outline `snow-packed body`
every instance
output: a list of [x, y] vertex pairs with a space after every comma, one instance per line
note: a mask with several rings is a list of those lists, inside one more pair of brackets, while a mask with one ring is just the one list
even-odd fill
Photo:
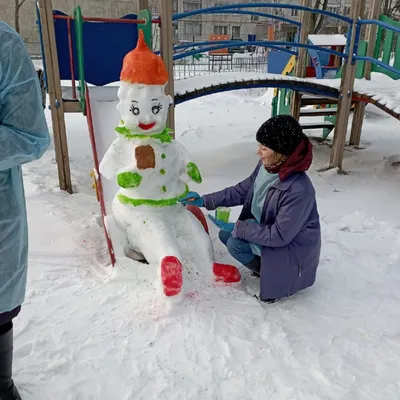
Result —
[[[179, 200], [190, 192], [187, 182], [201, 183], [202, 178], [199, 170], [184, 147], [172, 137], [171, 130], [166, 128], [168, 109], [172, 102], [171, 96], [165, 94], [165, 86], [168, 80], [168, 75], [163, 61], [148, 48], [141, 30], [137, 48], [125, 55], [121, 77], [121, 83], [118, 93], [119, 101], [117, 108], [121, 116], [120, 126], [115, 129], [117, 137], [109, 148], [100, 164], [100, 173], [109, 180], [116, 180], [119, 187], [113, 201], [113, 217], [118, 233], [119, 244], [123, 244], [123, 254], [120, 245], [117, 251], [119, 255], [128, 255], [133, 251], [137, 260], [141, 258], [160, 267], [162, 285], [166, 296], [175, 296], [182, 292], [183, 276], [191, 265], [197, 272], [193, 276], [231, 283], [240, 281], [240, 275], [236, 267], [215, 263], [212, 243], [205, 229], [202, 212], [195, 217], [193, 212], [184, 207]], [[109, 231], [112, 224], [109, 218]]]
[[[146, 204], [151, 205], [172, 205], [177, 203], [178, 198], [187, 193], [187, 181], [192, 180], [198, 183], [202, 180], [195, 164], [190, 159], [183, 146], [181, 145], [165, 132], [168, 138], [162, 139], [157, 138], [158, 135], [151, 135], [140, 137], [130, 137], [119, 133], [117, 138], [106, 153], [100, 167], [100, 173], [108, 179], [116, 179], [120, 187], [118, 194], [120, 200], [136, 205]], [[121, 131], [128, 132], [127, 128], [119, 127]], [[142, 136], [140, 135], [129, 134], [133, 136]]]
[[[192, 277], [204, 277], [207, 282], [214, 278], [228, 282], [232, 280], [232, 274], [238, 276], [235, 267], [227, 266], [221, 275], [215, 267], [212, 242], [200, 221], [187, 209], [178, 200], [188, 192], [188, 181], [201, 182], [201, 176], [195, 164], [191, 161], [185, 148], [170, 136], [166, 137], [162, 134], [145, 136], [130, 134], [126, 128], [119, 127], [117, 137], [106, 153], [100, 165], [100, 173], [108, 179], [116, 179], [120, 188], [114, 198], [112, 207], [114, 219], [120, 231], [120, 241], [123, 245], [125, 255], [133, 251], [152, 265], [161, 265], [161, 276], [165, 268], [163, 262], [166, 258], [174, 258], [172, 269], [182, 268], [182, 261], [187, 269], [187, 265], [196, 270]], [[144, 165], [142, 160], [137, 160], [138, 149], [147, 148], [146, 154], [152, 153], [150, 165]], [[180, 292], [182, 284], [173, 294]], [[116, 250], [120, 255], [122, 250]], [[237, 276], [234, 281], [240, 280]]]
[[145, 206], [134, 207], [121, 203], [117, 197], [113, 200], [113, 212], [115, 220], [126, 236], [126, 246], [125, 253], [129, 255], [129, 250], [133, 250], [143, 256], [151, 265], [161, 265], [163, 259], [168, 256], [175, 257], [181, 261], [186, 269], [188, 265], [195, 266], [197, 273], [209, 280], [213, 278], [212, 268], [214, 257], [212, 242], [197, 218], [180, 203], [167, 207], [157, 207]]
[[[117, 137], [106, 153], [100, 165], [100, 173], [109, 180], [116, 179], [120, 187], [114, 199], [112, 208], [115, 219], [119, 226], [126, 233], [129, 247], [144, 256], [148, 262], [159, 263], [166, 255], [180, 257], [177, 242], [180, 235], [176, 231], [175, 222], [180, 218], [187, 218], [192, 222], [192, 214], [179, 203], [179, 198], [188, 192], [187, 182], [192, 179], [186, 167], [191, 163], [183, 147], [168, 134], [168, 138], [160, 139], [160, 135], [130, 135], [117, 133]], [[145, 168], [135, 156], [141, 147], [150, 147], [154, 153], [154, 160]], [[203, 235], [205, 231], [196, 218], [195, 231], [199, 224]], [[128, 176], [136, 176], [136, 180], [129, 181]]]

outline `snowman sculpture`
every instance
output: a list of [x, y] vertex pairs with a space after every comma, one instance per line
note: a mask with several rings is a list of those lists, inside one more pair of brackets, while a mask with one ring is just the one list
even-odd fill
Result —
[[112, 206], [114, 220], [125, 238], [131, 258], [157, 266], [164, 294], [168, 296], [176, 296], [182, 292], [186, 272], [193, 279], [203, 278], [226, 283], [240, 282], [240, 274], [235, 266], [215, 263], [212, 243], [200, 220], [178, 201], [190, 191], [187, 182], [201, 183], [202, 179], [199, 169], [191, 159], [185, 148], [171, 136], [171, 131], [166, 126], [168, 108], [173, 102], [171, 96], [165, 94], [165, 87], [168, 81], [168, 74], [162, 59], [151, 51], [145, 42], [143, 32], [140, 31], [137, 47], [125, 56], [121, 73], [121, 82], [118, 94], [119, 101], [117, 108], [121, 116], [120, 124], [116, 129], [117, 136], [100, 163], [100, 173], [107, 179], [116, 179], [119, 189], [114, 198]]

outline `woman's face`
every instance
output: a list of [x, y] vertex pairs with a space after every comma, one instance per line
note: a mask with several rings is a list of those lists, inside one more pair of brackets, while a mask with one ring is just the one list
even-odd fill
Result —
[[258, 146], [257, 156], [258, 154], [264, 166], [271, 166], [276, 164], [280, 161], [281, 157], [282, 156], [269, 148], [260, 144]]

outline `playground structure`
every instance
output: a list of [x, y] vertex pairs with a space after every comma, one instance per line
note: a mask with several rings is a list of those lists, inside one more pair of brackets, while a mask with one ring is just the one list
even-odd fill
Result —
[[[308, 44], [331, 50], [331, 54], [312, 48], [308, 48], [305, 77], [319, 79], [336, 78], [341, 66], [341, 55], [345, 50], [347, 39], [345, 35], [320, 35], [315, 34], [308, 35], [307, 42]], [[280, 50], [273, 50], [269, 53], [268, 62], [268, 72], [271, 73], [292, 76], [296, 65], [296, 57]], [[330, 117], [336, 113], [336, 109], [332, 108], [329, 110], [317, 110], [303, 109], [300, 113], [300, 117], [330, 116], [329, 121], [326, 117], [324, 122], [305, 123], [300, 122], [303, 128], [308, 130], [315, 129], [323, 129], [323, 136], [325, 139], [334, 128], [335, 122], [335, 117]], [[272, 117], [281, 114], [291, 114], [290, 101], [292, 90], [284, 88], [282, 89], [275, 89], [272, 104]], [[326, 108], [327, 104], [322, 104], [320, 100], [314, 97], [315, 102], [314, 108]], [[308, 105], [313, 98], [303, 96], [301, 106], [304, 106], [304, 100]], [[356, 78], [363, 78], [361, 70], [361, 75], [356, 73]]]
[[[310, 45], [334, 51], [341, 54], [330, 54], [314, 48], [308, 48], [308, 59], [306, 69], [306, 78], [315, 78], [319, 79], [330, 78], [335, 78], [337, 73], [341, 66], [341, 55], [345, 51], [345, 47], [347, 43], [347, 39], [345, 35], [322, 35], [315, 34], [311, 35], [308, 35], [307, 42]], [[282, 74], [287, 67], [287, 65], [292, 57], [289, 53], [278, 50], [273, 50], [269, 53], [268, 60], [268, 73], [278, 74]]]
[[[109, 213], [108, 206], [110, 193], [114, 193], [108, 182], [103, 182], [99, 173], [99, 162], [112, 141], [114, 128], [118, 123], [118, 115], [116, 111], [118, 80], [124, 55], [136, 46], [138, 28], [143, 30], [147, 44], [152, 48], [152, 25], [157, 24], [161, 30], [161, 55], [172, 78], [174, 61], [203, 53], [238, 47], [238, 42], [226, 40], [196, 43], [196, 49], [191, 42], [173, 47], [172, 38], [172, 22], [204, 13], [244, 13], [279, 19], [288, 19], [271, 14], [249, 11], [253, 7], [296, 9], [301, 11], [301, 22], [289, 20], [298, 28], [297, 39], [293, 43], [272, 40], [241, 42], [242, 46], [259, 46], [271, 49], [277, 54], [288, 54], [286, 65], [280, 72], [270, 73], [215, 74], [207, 76], [207, 85], [204, 85], [204, 77], [196, 77], [175, 81], [170, 79], [166, 91], [175, 97], [175, 105], [203, 96], [226, 91], [254, 88], [275, 88], [273, 113], [290, 113], [297, 118], [307, 115], [317, 115], [334, 119], [320, 124], [320, 128], [331, 129], [336, 121], [329, 167], [341, 169], [350, 112], [354, 111], [350, 144], [359, 144], [365, 106], [368, 102], [374, 104], [395, 118], [400, 120], [400, 111], [383, 96], [379, 96], [379, 92], [371, 79], [371, 72], [383, 72], [394, 80], [400, 76], [399, 41], [397, 45], [393, 66], [391, 63], [391, 53], [394, 36], [400, 33], [399, 24], [379, 15], [381, 0], [374, 0], [369, 10], [369, 19], [362, 19], [366, 0], [354, 0], [351, 17], [311, 8], [311, 0], [303, 0], [301, 5], [267, 3], [239, 4], [219, 6], [172, 15], [172, 2], [160, 0], [160, 17], [152, 19], [146, 0], [140, 0], [140, 12], [115, 19], [84, 17], [79, 6], [74, 9], [73, 17], [53, 10], [51, 1], [39, 0], [37, 9], [47, 89], [49, 95], [60, 188], [72, 193], [65, 119], [65, 112], [81, 112], [87, 117], [94, 162], [93, 179], [103, 218]], [[309, 34], [310, 17], [313, 12], [344, 21], [349, 28], [344, 42], [318, 45]], [[322, 69], [336, 70], [336, 79], [323, 79]], [[112, 263], [116, 262], [110, 237], [104, 225]], [[169, 128], [174, 129], [174, 107], [169, 110]], [[325, 109], [303, 110], [302, 106], [330, 105]], [[316, 53], [318, 65], [311, 65], [309, 57]], [[310, 67], [314, 68], [315, 77], [309, 79]], [[72, 86], [62, 86], [60, 81], [71, 81]], [[382, 34], [385, 30], [385, 43], [381, 51]], [[107, 125], [101, 118], [104, 114], [108, 114]], [[362, 40], [363, 26], [367, 28]]]
[[[322, 137], [326, 138], [335, 127], [338, 99], [334, 98], [312, 98], [303, 95], [300, 107], [313, 105], [316, 109], [309, 109], [303, 108], [300, 112], [300, 117], [308, 117], [323, 116], [325, 121], [316, 123], [301, 123], [304, 129], [323, 129]], [[325, 56], [323, 62], [320, 52], [310, 48], [308, 52], [308, 65], [306, 69], [306, 77], [315, 77], [319, 79], [327, 79], [329, 73], [335, 72], [330, 78], [342, 79], [343, 67], [337, 62], [339, 58], [332, 53], [329, 58]], [[396, 50], [392, 51], [394, 43], [394, 31], [389, 31], [386, 35], [382, 48], [383, 26], [379, 26], [376, 36], [372, 42], [374, 58], [382, 58], [389, 66], [393, 54], [393, 65], [398, 69], [400, 60], [400, 47], [396, 44]], [[292, 113], [290, 105], [292, 90], [284, 88], [275, 90], [272, 106], [272, 115]], [[341, 35], [334, 35], [330, 39], [329, 35], [310, 35], [309, 42], [313, 41], [337, 51], [339, 46], [344, 52], [345, 42], [345, 37]], [[365, 59], [369, 43], [365, 40], [360, 40], [358, 44], [355, 78], [362, 79], [365, 75]], [[284, 75], [293, 76], [296, 59], [283, 53], [273, 61], [280, 60], [272, 68], [279, 69], [284, 61], [289, 60], [281, 73]], [[379, 64], [371, 63], [371, 72], [378, 72], [388, 76], [394, 80], [400, 79], [400, 75], [392, 70], [384, 68]], [[384, 110], [383, 104], [361, 96], [353, 92], [353, 101], [350, 111], [353, 112], [356, 108], [357, 100], [370, 102]], [[360, 134], [354, 128], [348, 144], [358, 146], [360, 141]], [[385, 24], [399, 28], [400, 24], [381, 14], [378, 20]], [[398, 113], [386, 108], [387, 113], [398, 119]]]

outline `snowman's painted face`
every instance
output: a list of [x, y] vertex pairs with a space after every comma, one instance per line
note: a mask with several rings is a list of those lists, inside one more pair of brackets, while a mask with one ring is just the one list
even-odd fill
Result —
[[144, 85], [122, 82], [118, 92], [119, 101], [117, 108], [126, 127], [136, 133], [147, 134], [160, 133], [165, 129], [168, 113], [169, 105], [173, 102], [171, 96], [165, 94], [165, 85]]

